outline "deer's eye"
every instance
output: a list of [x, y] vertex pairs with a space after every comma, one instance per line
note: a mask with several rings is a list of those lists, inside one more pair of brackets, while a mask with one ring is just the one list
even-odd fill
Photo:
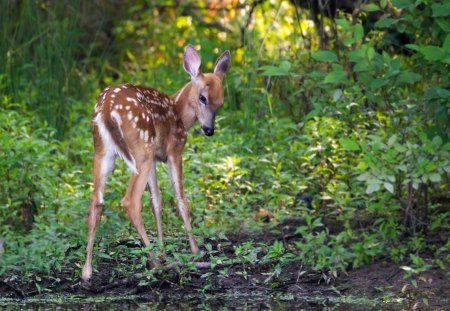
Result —
[[206, 104], [206, 100], [207, 101], [205, 96], [201, 94], [200, 93], [199, 99], [202, 104]]

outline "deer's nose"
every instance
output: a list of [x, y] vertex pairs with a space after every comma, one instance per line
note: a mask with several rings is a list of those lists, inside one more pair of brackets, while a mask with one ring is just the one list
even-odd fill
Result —
[[202, 129], [203, 133], [207, 136], [212, 136], [214, 133], [214, 128], [206, 127], [202, 127]]

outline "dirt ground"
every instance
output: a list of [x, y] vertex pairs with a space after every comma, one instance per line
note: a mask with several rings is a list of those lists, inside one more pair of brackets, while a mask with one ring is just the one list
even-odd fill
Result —
[[[19, 280], [10, 280], [0, 279], [0, 306], [3, 299], [13, 299], [22, 300], [32, 298], [45, 298], [50, 293], [63, 296], [90, 297], [132, 297], [143, 302], [157, 301], [165, 306], [185, 302], [197, 306], [205, 301], [205, 297], [211, 300], [209, 307], [213, 308], [216, 301], [224, 302], [232, 309], [240, 302], [250, 301], [260, 304], [255, 310], [276, 309], [279, 302], [283, 302], [284, 307], [302, 308], [330, 306], [348, 303], [344, 310], [360, 310], [363, 304], [365, 310], [384, 308], [391, 310], [415, 309], [450, 310], [450, 284], [448, 274], [436, 269], [414, 276], [414, 280], [406, 277], [405, 272], [396, 264], [382, 259], [364, 267], [349, 270], [346, 274], [336, 275], [314, 271], [296, 260], [282, 267], [280, 275], [272, 276], [273, 264], [269, 263], [242, 266], [240, 262], [229, 266], [226, 275], [219, 273], [216, 268], [196, 269], [181, 273], [176, 269], [166, 269], [155, 276], [151, 281], [143, 282], [138, 274], [123, 278], [113, 276], [113, 264], [103, 260], [99, 265], [99, 272], [95, 274], [91, 284], [83, 284], [72, 279], [77, 267], [67, 267], [58, 276], [59, 282], [44, 280], [41, 284], [42, 288], [40, 294], [33, 284], [24, 284]], [[235, 245], [250, 240], [268, 243], [279, 240], [289, 243], [299, 238], [293, 233], [298, 224], [286, 222], [275, 231], [267, 231], [257, 234], [236, 233], [227, 237]], [[218, 241], [210, 241], [217, 247]], [[230, 247], [230, 255], [234, 250]]]

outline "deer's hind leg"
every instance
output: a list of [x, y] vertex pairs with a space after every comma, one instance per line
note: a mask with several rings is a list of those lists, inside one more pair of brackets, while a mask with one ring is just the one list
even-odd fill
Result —
[[[95, 153], [93, 163], [93, 177], [94, 189], [91, 197], [87, 222], [88, 224], [88, 235], [86, 253], [86, 261], [82, 271], [82, 280], [86, 282], [92, 277], [92, 253], [96, 228], [100, 220], [102, 210], [104, 189], [106, 182], [108, 176], [114, 168], [115, 156], [114, 152], [110, 149], [100, 147], [101, 151]], [[97, 141], [97, 144], [102, 143]]]
[[[139, 236], [145, 247], [149, 245], [150, 241], [147, 235], [142, 217], [142, 196], [148, 181], [148, 177], [153, 165], [154, 160], [147, 159], [146, 161], [141, 161], [137, 168], [139, 173], [138, 175], [134, 174], [132, 176], [125, 196], [122, 201], [122, 204], [129, 216], [131, 222], [137, 230]], [[150, 256], [154, 258], [154, 253], [150, 251]], [[158, 265], [158, 261], [153, 261], [153, 265]]]

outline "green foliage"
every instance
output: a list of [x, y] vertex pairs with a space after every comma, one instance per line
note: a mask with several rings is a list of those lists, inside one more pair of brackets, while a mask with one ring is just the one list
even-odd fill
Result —
[[0, 2], [0, 23], [2, 31], [2, 40], [0, 40], [0, 93], [12, 102], [23, 103], [31, 111], [35, 112], [57, 130], [56, 136], [61, 138], [69, 126], [69, 121], [67, 117], [71, 110], [74, 99], [81, 98], [84, 90], [88, 89], [88, 84], [82, 88], [80, 83], [87, 78], [82, 74], [84, 67], [77, 64], [77, 58], [83, 53], [82, 48], [78, 43], [82, 35], [78, 23], [79, 16], [63, 13], [71, 10], [78, 11], [80, 7], [80, 1], [74, 1], [69, 4], [64, 2], [52, 2], [52, 3], [33, 1], [18, 2], [9, 0], [5, 0]]
[[[271, 279], [280, 275], [284, 264], [297, 260], [332, 276], [353, 266], [363, 265], [385, 256], [403, 265], [408, 273], [419, 273], [431, 267], [449, 269], [448, 243], [428, 244], [428, 238], [450, 230], [445, 202], [449, 188], [449, 89], [450, 30], [448, 6], [446, 2], [397, 0], [366, 4], [354, 19], [341, 13], [335, 21], [324, 20], [337, 35], [328, 32], [329, 43], [320, 49], [316, 29], [305, 21], [308, 11], [302, 11], [293, 19], [295, 9], [288, 2], [268, 1], [255, 9], [256, 18], [249, 24], [238, 15], [230, 18], [230, 27], [247, 26], [241, 33], [208, 27], [191, 12], [190, 1], [176, 7], [137, 1], [115, 16], [106, 33], [115, 39], [110, 51], [89, 56], [96, 46], [81, 42], [83, 15], [64, 15], [63, 4], [45, 8], [46, 2], [27, 1], [13, 7], [11, 0], [1, 2], [0, 21], [4, 40], [0, 40], [0, 101], [0, 176], [0, 238], [4, 243], [4, 253], [0, 257], [0, 275], [11, 278], [19, 276], [40, 286], [35, 273], [77, 267], [72, 278], [77, 279], [83, 261], [86, 230], [84, 222], [90, 194], [92, 149], [89, 116], [98, 93], [97, 85], [130, 82], [149, 85], [173, 94], [188, 78], [181, 68], [182, 47], [187, 43], [201, 45], [204, 71], [211, 71], [214, 61], [222, 50], [229, 48], [233, 57], [232, 69], [225, 82], [225, 106], [216, 120], [217, 134], [208, 140], [193, 128], [184, 152], [185, 181], [195, 231], [201, 243], [202, 253], [223, 276], [227, 276], [227, 265], [242, 264], [241, 275], [246, 278], [246, 267], [259, 263], [272, 265]], [[106, 204], [97, 235], [94, 266], [103, 261], [120, 263], [124, 255], [131, 260], [128, 267], [118, 265], [113, 275], [120, 277], [140, 270], [145, 276], [143, 285], [152, 281], [152, 272], [146, 268], [146, 250], [137, 242], [130, 246], [121, 242], [136, 239], [136, 235], [119, 204], [130, 174], [122, 163], [118, 163], [105, 191]], [[272, 229], [289, 216], [305, 221], [296, 230], [297, 239], [292, 243], [251, 241], [231, 246], [233, 255], [227, 256], [205, 239], [216, 239], [241, 228], [258, 232], [264, 226], [256, 214], [266, 210]], [[162, 166], [157, 168], [165, 207], [163, 216], [168, 262], [179, 261], [187, 264], [195, 257], [183, 251], [188, 248], [181, 222], [176, 214], [166, 168]], [[144, 219], [154, 237], [153, 218], [148, 208], [150, 201], [147, 194], [144, 198]], [[369, 31], [363, 21], [370, 12], [383, 12], [382, 16]], [[305, 209], [296, 197], [301, 192], [313, 197], [311, 210]], [[392, 33], [404, 34], [410, 41], [405, 45], [392, 44]], [[430, 262], [420, 256], [425, 251], [434, 253], [437, 257]], [[156, 243], [149, 248], [159, 253]], [[391, 10], [389, 3], [402, 10]]]

